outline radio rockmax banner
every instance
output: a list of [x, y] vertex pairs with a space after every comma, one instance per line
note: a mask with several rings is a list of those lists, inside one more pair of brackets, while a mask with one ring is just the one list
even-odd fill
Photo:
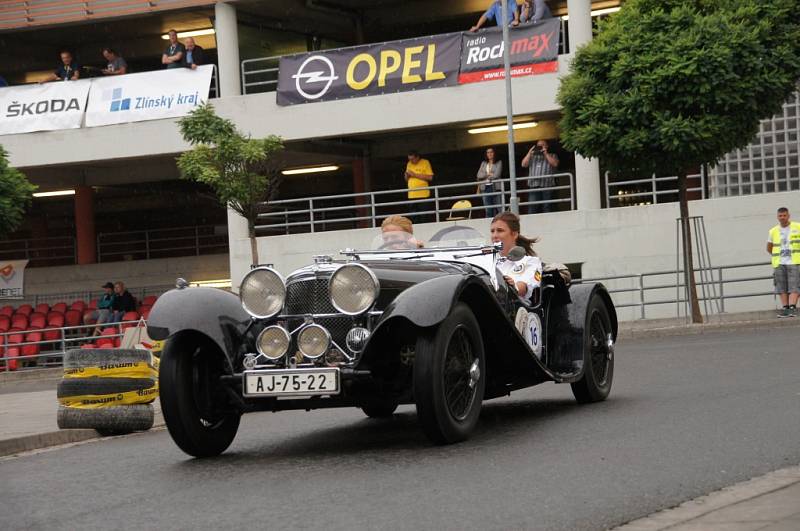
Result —
[[455, 33], [346, 48], [322, 51], [282, 57], [280, 61], [277, 97], [277, 104], [283, 106], [304, 103], [343, 99], [457, 85], [461, 44], [461, 33]]
[[91, 84], [89, 80], [28, 85], [16, 87], [0, 88], [0, 135], [80, 128], [86, 106]]
[[[557, 71], [557, 62], [560, 31], [560, 19], [552, 18], [534, 25], [520, 26], [510, 30], [510, 49], [511, 77], [518, 77]], [[479, 33], [464, 33], [461, 54], [459, 84], [504, 79], [503, 55], [504, 47], [501, 28], [492, 28]]]

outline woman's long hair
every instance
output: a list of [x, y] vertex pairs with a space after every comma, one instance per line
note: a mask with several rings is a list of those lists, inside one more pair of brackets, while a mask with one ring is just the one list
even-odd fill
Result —
[[493, 146], [488, 146], [485, 151], [484, 153], [484, 157], [483, 157], [485, 162], [489, 162], [489, 160], [488, 156], [485, 152], [491, 149], [494, 154], [494, 158], [493, 163], [495, 164], [498, 162], [497, 151]]
[[524, 249], [527, 255], [532, 256], [537, 256], [533, 248], [533, 244], [539, 241], [538, 237], [529, 238], [522, 235], [521, 233], [520, 220], [519, 216], [511, 212], [507, 211], [498, 214], [492, 219], [492, 223], [499, 221], [504, 221], [512, 232], [517, 232], [516, 244]]

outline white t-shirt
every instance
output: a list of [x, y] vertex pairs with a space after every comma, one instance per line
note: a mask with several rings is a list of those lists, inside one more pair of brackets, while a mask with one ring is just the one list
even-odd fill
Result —
[[526, 294], [520, 297], [521, 300], [528, 302], [534, 289], [541, 285], [542, 263], [538, 257], [532, 256], [526, 256], [516, 262], [500, 257], [497, 263], [498, 270], [504, 275], [509, 276], [516, 282], [521, 282], [525, 283], [527, 287]]
[[[779, 227], [780, 235], [780, 265], [792, 265], [792, 255], [790, 242], [791, 224], [784, 227]], [[767, 242], [773, 243], [770, 237]]]

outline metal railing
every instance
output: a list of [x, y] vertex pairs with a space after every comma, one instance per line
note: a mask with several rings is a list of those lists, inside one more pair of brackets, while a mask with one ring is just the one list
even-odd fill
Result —
[[211, 85], [209, 91], [209, 98], [218, 98], [220, 95], [219, 91], [218, 68], [216, 64], [213, 65]]
[[[146, 321], [141, 320], [87, 325], [7, 332], [0, 332], [0, 371], [8, 372], [25, 368], [24, 365], [32, 363], [37, 368], [61, 366], [64, 353], [68, 350], [80, 347], [85, 344], [107, 339], [114, 341], [124, 336], [124, 328], [146, 326]], [[54, 339], [43, 339], [39, 341], [25, 341], [9, 343], [9, 337], [16, 335], [25, 337], [32, 333], [41, 333], [43, 337], [48, 332], [58, 332], [58, 337]], [[99, 329], [115, 328], [116, 333], [104, 335], [94, 335], [94, 330]], [[22, 349], [27, 346], [38, 346], [38, 353], [32, 354], [22, 354]], [[18, 355], [9, 356], [8, 349], [19, 349]]]
[[[678, 202], [678, 185], [676, 176], [658, 177], [654, 174], [649, 178], [628, 180], [610, 180], [610, 172], [605, 172], [604, 179], [608, 208], [675, 202]], [[686, 175], [688, 180], [698, 179], [701, 185], [687, 188], [688, 193], [700, 193], [700, 199], [706, 199], [706, 175], [704, 166], [699, 174]]]
[[30, 266], [50, 266], [70, 264], [76, 263], [76, 251], [75, 238], [71, 237], [48, 237], [50, 238], [30, 239], [0, 240], [0, 260], [15, 260], [28, 259]]
[[108, 261], [145, 259], [224, 253], [228, 252], [228, 239], [227, 228], [223, 226], [224, 232], [213, 225], [200, 226], [150, 230], [119, 232], [111, 233], [101, 233], [97, 235], [97, 258], [99, 262]]
[[[476, 181], [427, 187], [431, 196], [427, 198], [408, 199], [408, 188], [274, 201], [263, 204], [256, 228], [260, 234], [287, 234], [301, 232], [319, 232], [379, 226], [384, 218], [393, 214], [407, 215], [415, 222], [443, 221], [455, 218], [486, 217], [492, 209], [502, 210], [507, 209], [510, 202], [509, 179], [493, 181], [499, 189], [491, 193], [479, 193]], [[562, 173], [549, 176], [555, 179], [555, 186], [544, 188], [528, 188], [526, 176], [517, 179], [521, 213], [561, 209], [565, 204], [568, 211], [576, 208], [575, 179], [572, 173]], [[553, 194], [551, 199], [540, 199], [532, 194], [542, 192]], [[482, 200], [492, 196], [498, 200], [496, 206]], [[470, 202], [462, 208], [455, 203], [465, 200]]]
[[277, 89], [280, 56], [248, 59], [241, 61], [241, 81], [243, 94], [251, 94], [276, 91]]
[[[639, 319], [647, 319], [646, 307], [653, 306], [676, 305], [676, 316], [685, 316], [687, 302], [683, 271], [674, 269], [639, 274], [617, 275], [581, 279], [574, 282], [603, 282], [608, 289], [617, 308], [638, 308]], [[698, 299], [700, 303], [709, 302], [718, 303], [720, 313], [726, 313], [726, 301], [753, 297], [774, 296], [774, 289], [765, 289], [761, 287], [773, 279], [770, 265], [758, 261], [757, 263], [739, 264], [712, 267], [706, 271], [696, 283], [698, 288]], [[769, 273], [751, 273], [743, 270], [759, 268]], [[716, 291], [703, 289], [705, 284], [711, 287], [712, 283]], [[709, 305], [705, 305], [706, 315], [710, 314]], [[694, 269], [696, 276], [701, 273], [701, 269]], [[752, 286], [756, 282], [762, 286]], [[741, 275], [734, 273], [744, 271]], [[713, 292], [716, 296], [709, 295]]]

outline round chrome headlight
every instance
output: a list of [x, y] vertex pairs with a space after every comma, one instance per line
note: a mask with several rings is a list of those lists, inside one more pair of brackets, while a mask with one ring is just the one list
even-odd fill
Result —
[[269, 268], [256, 268], [249, 272], [242, 281], [240, 292], [240, 296], [244, 309], [253, 317], [265, 319], [277, 315], [283, 307], [286, 295], [286, 289], [284, 279], [275, 271]]
[[299, 350], [304, 356], [310, 359], [316, 359], [323, 355], [329, 350], [331, 343], [331, 337], [328, 331], [320, 325], [314, 324], [310, 324], [303, 328], [299, 333], [297, 340]]
[[339, 268], [331, 277], [329, 283], [329, 290], [333, 306], [340, 312], [349, 315], [358, 315], [368, 310], [373, 305], [379, 294], [379, 283], [373, 272], [361, 264], [346, 264]]
[[291, 340], [287, 331], [283, 328], [279, 326], [268, 326], [259, 335], [256, 342], [256, 347], [259, 353], [270, 360], [276, 360], [285, 355], [289, 348]]

